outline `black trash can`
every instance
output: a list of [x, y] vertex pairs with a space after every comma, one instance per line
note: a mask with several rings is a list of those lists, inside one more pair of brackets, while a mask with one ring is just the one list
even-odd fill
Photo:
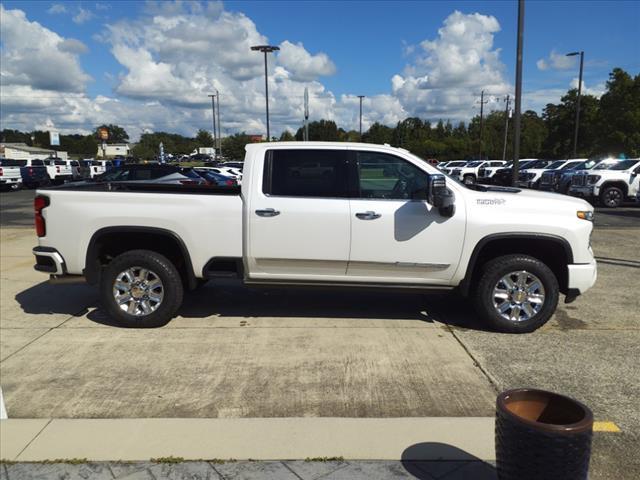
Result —
[[523, 388], [507, 391], [497, 396], [496, 409], [495, 440], [498, 480], [586, 480], [588, 475], [593, 425], [593, 415], [589, 408], [577, 401], [565, 396], [541, 390]]

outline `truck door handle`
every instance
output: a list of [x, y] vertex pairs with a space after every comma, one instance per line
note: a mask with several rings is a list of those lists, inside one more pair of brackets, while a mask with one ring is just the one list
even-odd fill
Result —
[[364, 212], [356, 213], [356, 217], [363, 220], [372, 220], [380, 218], [382, 215], [373, 211], [368, 211]]
[[264, 217], [274, 217], [280, 214], [280, 211], [278, 211], [272, 208], [268, 208], [266, 209], [259, 209], [254, 212], [259, 216]]

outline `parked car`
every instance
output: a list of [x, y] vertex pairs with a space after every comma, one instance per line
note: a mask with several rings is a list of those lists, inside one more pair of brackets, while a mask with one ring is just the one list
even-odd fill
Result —
[[[103, 308], [119, 325], [150, 328], [168, 323], [182, 303], [184, 288], [195, 289], [201, 279], [238, 277], [251, 286], [387, 287], [439, 292], [455, 290], [473, 299], [475, 311], [495, 329], [517, 333], [532, 331], [545, 323], [554, 314], [561, 292], [568, 303], [589, 289], [596, 281], [596, 262], [589, 244], [593, 207], [581, 199], [511, 188], [459, 184], [406, 150], [386, 146], [329, 142], [277, 142], [246, 145], [247, 181], [242, 188], [211, 188], [193, 189], [163, 185], [151, 190], [137, 183], [73, 185], [38, 191], [35, 201], [36, 229], [39, 245], [33, 249], [37, 270], [71, 281], [80, 280], [99, 287]], [[290, 173], [309, 161], [325, 166], [299, 178]]]
[[613, 164], [603, 163], [594, 167], [592, 170], [578, 173], [572, 177], [569, 195], [582, 197], [591, 201], [599, 201], [601, 205], [610, 208], [620, 207], [625, 200], [633, 201], [640, 187], [640, 159], [619, 160]]
[[58, 158], [51, 157], [43, 160], [47, 170], [47, 172], [53, 184], [61, 184], [69, 180], [73, 179], [72, 167], [68, 165], [66, 161]]
[[100, 182], [135, 182], [158, 183], [170, 183], [190, 185], [197, 184], [207, 184], [206, 180], [200, 175], [195, 172], [192, 168], [175, 166], [166, 164], [131, 164], [112, 168], [107, 172], [93, 178], [93, 181]]
[[65, 162], [66, 166], [70, 168], [71, 170], [72, 180], [77, 181], [75, 180], [80, 180], [83, 178], [81, 172], [80, 164], [78, 160], [62, 160]]
[[85, 159], [80, 162], [81, 172], [84, 179], [91, 179], [104, 173], [113, 168], [113, 163], [108, 160], [101, 160]]
[[[545, 191], [551, 191], [565, 194], [568, 193], [571, 177], [577, 172], [581, 170], [587, 170], [599, 163], [597, 160], [579, 159], [570, 159], [571, 165], [565, 165], [562, 169], [556, 170], [552, 170], [542, 173], [540, 180], [539, 189]], [[575, 164], [573, 162], [577, 160], [582, 160]]]
[[[34, 188], [42, 186], [48, 186], [52, 183], [45, 164], [45, 160], [39, 159], [27, 159], [23, 160], [11, 160], [19, 169], [22, 187], [30, 188]], [[10, 160], [4, 160], [9, 162]]]
[[244, 162], [232, 162], [227, 161], [220, 164], [223, 166], [236, 169], [241, 172], [243, 172]]
[[[512, 185], [513, 173], [513, 162], [510, 162], [509, 165], [502, 168], [498, 168], [495, 172], [491, 178], [491, 184], [495, 185], [508, 186]], [[537, 159], [521, 159], [518, 164], [518, 172], [522, 171], [522, 170], [533, 166]]]
[[518, 179], [518, 187], [539, 189], [542, 177], [545, 172], [554, 171], [560, 171], [566, 168], [570, 168], [579, 164], [582, 160], [579, 159], [575, 160], [564, 160], [550, 161], [546, 166], [541, 166], [538, 164], [520, 171]]
[[441, 167], [440, 170], [446, 174], [450, 174], [452, 169], [458, 167], [462, 167], [464, 166], [469, 162], [465, 160], [464, 161], [458, 160], [455, 161], [451, 161], [445, 166], [447, 167]]
[[0, 188], [4, 189], [19, 189], [22, 185], [22, 178], [20, 170], [21, 166], [21, 161], [17, 160], [0, 158]]
[[495, 168], [503, 167], [507, 163], [503, 161], [493, 160], [487, 161], [472, 161], [468, 162], [463, 166], [451, 169], [450, 175], [453, 177], [466, 184], [473, 184], [477, 182], [479, 175], [479, 169], [484, 168], [497, 167]]
[[238, 186], [238, 182], [237, 179], [216, 172], [211, 169], [204, 169], [196, 168], [195, 171], [201, 176], [213, 184], [219, 186], [224, 186], [231, 187]]
[[478, 173], [476, 182], [482, 184], [493, 184], [493, 177], [498, 170], [511, 167], [514, 161], [508, 161], [500, 164], [501, 165], [486, 166], [482, 166], [478, 168]]

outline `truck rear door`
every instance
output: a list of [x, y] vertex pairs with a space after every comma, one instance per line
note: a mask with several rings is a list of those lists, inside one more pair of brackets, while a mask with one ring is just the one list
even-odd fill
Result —
[[347, 174], [347, 149], [323, 149], [317, 148], [275, 149], [267, 151], [263, 161], [258, 160], [251, 167], [262, 171], [254, 172], [249, 202], [245, 212], [246, 220], [248, 275], [250, 279], [297, 279], [327, 281], [344, 277], [346, 273], [350, 247], [350, 213]]

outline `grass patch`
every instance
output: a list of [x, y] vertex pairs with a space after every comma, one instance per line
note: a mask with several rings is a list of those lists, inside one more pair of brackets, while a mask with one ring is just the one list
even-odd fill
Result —
[[185, 458], [181, 457], [168, 456], [166, 457], [151, 458], [150, 461], [154, 463], [169, 464], [176, 464], [185, 462]]
[[345, 459], [341, 456], [335, 456], [333, 457], [309, 457], [305, 458], [305, 462], [341, 462]]
[[85, 458], [72, 458], [68, 459], [61, 459], [45, 460], [40, 463], [47, 464], [67, 464], [76, 465], [88, 463], [90, 462]]

